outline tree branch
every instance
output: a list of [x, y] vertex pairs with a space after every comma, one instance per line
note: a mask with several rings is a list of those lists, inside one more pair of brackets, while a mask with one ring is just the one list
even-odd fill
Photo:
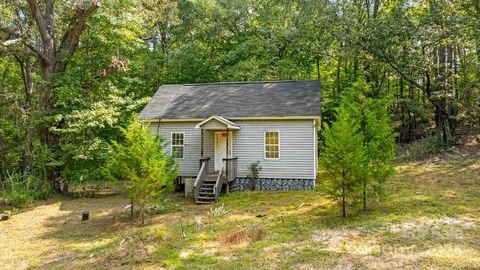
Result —
[[55, 40], [54, 25], [55, 21], [54, 12], [54, 6], [55, 0], [45, 0], [45, 26], [49, 34], [49, 35], [53, 41], [54, 44], [53, 45], [55, 49]]
[[131, 62], [127, 59], [128, 60], [121, 60], [113, 57], [112, 61], [108, 67], [99, 71], [93, 78], [92, 80], [84, 83], [83, 87], [85, 91], [86, 92], [90, 91], [93, 86], [93, 83], [97, 80], [104, 78], [115, 72], [119, 70], [126, 70]]
[[414, 86], [425, 92], [425, 87], [420, 84], [416, 81], [412, 79], [408, 76], [397, 66], [391, 61], [387, 60], [389, 59], [384, 58], [383, 61], [385, 62], [393, 69], [405, 80]]
[[21, 38], [18, 38], [14, 39], [8, 40], [1, 42], [0, 43], [1, 44], [4, 46], [7, 46], [15, 44], [22, 42], [22, 39]]
[[367, 46], [366, 46], [361, 41], [357, 43], [366, 51], [370, 53], [381, 61], [387, 64], [394, 70], [404, 79], [411, 84], [424, 92], [425, 92], [425, 87], [405, 74], [396, 64], [393, 63], [395, 62], [384, 54], [377, 51], [372, 50]]
[[4, 32], [14, 37], [14, 39], [8, 40], [1, 42], [0, 40], [0, 44], [4, 46], [8, 46], [13, 45], [19, 43], [21, 43], [26, 47], [32, 51], [43, 61], [48, 61], [47, 57], [45, 55], [40, 49], [29, 42], [25, 37], [6, 27], [0, 26], [0, 31]]
[[78, 44], [80, 36], [83, 30], [88, 18], [100, 5], [98, 2], [94, 1], [91, 6], [85, 8], [79, 7], [77, 13], [69, 25], [68, 29], [63, 36], [60, 47], [61, 53], [63, 53], [63, 56], [69, 56], [73, 54]]
[[31, 13], [35, 20], [37, 26], [39, 30], [44, 46], [46, 46], [52, 42], [52, 38], [49, 34], [45, 20], [42, 14], [39, 6], [37, 1], [35, 0], [28, 0], [29, 5]]

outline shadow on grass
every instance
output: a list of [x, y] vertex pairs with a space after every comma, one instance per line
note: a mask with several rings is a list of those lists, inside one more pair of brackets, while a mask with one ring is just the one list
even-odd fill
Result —
[[[40, 237], [60, 241], [70, 250], [64, 256], [46, 263], [44, 268], [60, 268], [65, 267], [82, 269], [99, 268], [122, 268], [145, 267], [149, 265], [178, 269], [196, 269], [301, 268], [416, 268], [422, 266], [475, 268], [474, 257], [480, 253], [478, 224], [470, 229], [457, 224], [444, 223], [469, 218], [477, 219], [480, 206], [479, 173], [476, 161], [440, 164], [404, 171], [390, 180], [386, 186], [391, 195], [384, 201], [370, 203], [370, 208], [366, 213], [354, 207], [349, 209], [350, 218], [340, 218], [340, 209], [318, 191], [246, 192], [233, 193], [222, 197], [217, 205], [199, 206], [179, 196], [173, 196], [176, 212], [149, 218], [145, 227], [138, 227], [138, 221], [131, 221], [123, 207], [128, 201], [118, 196], [80, 199], [61, 201], [60, 208], [63, 214], [50, 218], [47, 224], [53, 230]], [[277, 222], [264, 225], [267, 237], [257, 242], [244, 246], [223, 246], [215, 242], [227, 231], [241, 228], [278, 215], [284, 215], [284, 223]], [[226, 216], [214, 221], [208, 220], [205, 229], [199, 232], [188, 231], [186, 240], [182, 239], [180, 218], [187, 227], [196, 215], [208, 219], [208, 210], [223, 204], [231, 211]], [[85, 208], [91, 212], [91, 219], [86, 222], [80, 221], [81, 213]], [[320, 231], [332, 234], [325, 240], [315, 240], [315, 234]], [[265, 218], [257, 218], [257, 214], [266, 214]], [[331, 242], [339, 237], [341, 242]]]

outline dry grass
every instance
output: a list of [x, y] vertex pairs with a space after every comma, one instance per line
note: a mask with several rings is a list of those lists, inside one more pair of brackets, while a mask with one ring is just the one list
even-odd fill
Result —
[[255, 227], [249, 227], [243, 228], [239, 230], [233, 230], [228, 232], [222, 236], [222, 242], [228, 244], [238, 244], [243, 242], [252, 243], [260, 240], [264, 237], [265, 231], [263, 227], [257, 226], [253, 226]]
[[[267, 192], [244, 192], [222, 197], [221, 202], [230, 211], [217, 219], [209, 219], [210, 206], [195, 205], [180, 196], [173, 196], [166, 213], [148, 218], [145, 227], [128, 218], [128, 210], [123, 210], [128, 201], [119, 195], [73, 199], [57, 197], [18, 211], [8, 220], [0, 223], [0, 269], [253, 269], [480, 269], [480, 165], [479, 156], [464, 157], [433, 158], [422, 162], [400, 164], [397, 168], [398, 174], [388, 184], [389, 198], [381, 202], [370, 202], [370, 211], [364, 212], [356, 208], [349, 208], [349, 219], [341, 219], [338, 207], [317, 191]], [[81, 213], [85, 208], [91, 212], [91, 220], [81, 222]], [[262, 222], [282, 215], [283, 222]], [[186, 233], [186, 240], [182, 236], [182, 224]], [[257, 214], [266, 214], [265, 218], [257, 218]]]

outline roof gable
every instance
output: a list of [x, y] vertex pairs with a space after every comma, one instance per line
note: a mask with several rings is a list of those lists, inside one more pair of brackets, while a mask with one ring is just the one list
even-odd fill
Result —
[[225, 118], [246, 117], [307, 116], [320, 117], [320, 83], [316, 81], [290, 81], [230, 83], [200, 84], [166, 85], [162, 85], [139, 115], [138, 120], [154, 120], [162, 118], [168, 119], [207, 118], [213, 115], [220, 115]]
[[207, 119], [203, 121], [196, 125], [195, 124], [195, 128], [201, 128], [212, 129], [225, 128], [237, 130], [241, 128], [236, 124], [222, 117], [218, 116], [212, 116]]

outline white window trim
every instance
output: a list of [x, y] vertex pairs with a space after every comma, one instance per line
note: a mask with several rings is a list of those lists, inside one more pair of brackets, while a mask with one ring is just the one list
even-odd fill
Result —
[[[279, 130], [265, 130], [263, 135], [264, 143], [263, 141], [264, 147], [264, 151], [263, 149], [264, 156], [264, 160], [280, 160], [281, 156], [281, 135]], [[266, 155], [266, 146], [267, 148], [266, 139], [266, 133], [268, 132], [274, 132], [278, 133], [278, 158], [267, 158]]]
[[170, 135], [170, 153], [174, 154], [173, 153], [173, 134], [182, 134], [183, 136], [183, 145], [175, 145], [178, 146], [183, 146], [183, 153], [182, 158], [179, 158], [175, 157], [175, 159], [177, 159], [181, 160], [185, 159], [185, 144], [186, 146], [185, 139], [185, 132], [171, 132]]

